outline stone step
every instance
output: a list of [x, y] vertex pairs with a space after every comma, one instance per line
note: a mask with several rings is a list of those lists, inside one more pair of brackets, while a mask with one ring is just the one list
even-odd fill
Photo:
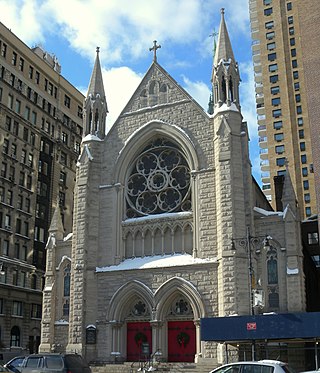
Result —
[[182, 373], [207, 373], [216, 367], [211, 364], [201, 363], [164, 363], [146, 364], [142, 365], [137, 362], [131, 363], [127, 362], [123, 364], [109, 364], [102, 366], [92, 366], [92, 373], [136, 373], [159, 372]]

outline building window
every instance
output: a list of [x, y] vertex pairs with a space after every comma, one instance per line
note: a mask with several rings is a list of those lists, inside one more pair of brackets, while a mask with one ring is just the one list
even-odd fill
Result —
[[280, 105], [281, 102], [280, 97], [276, 97], [278, 98], [274, 98], [271, 100], [271, 104], [274, 106], [276, 106]]
[[34, 318], [41, 319], [42, 315], [42, 308], [40, 304], [32, 304], [31, 309], [31, 318]]
[[271, 5], [272, 1], [273, 0], [263, 0], [263, 4], [264, 6], [268, 6]]
[[272, 40], [275, 36], [275, 32], [273, 31], [269, 32], [267, 32], [266, 35], [266, 39], [268, 40]]
[[70, 296], [70, 265], [69, 265], [65, 268], [64, 273], [64, 296]]
[[282, 133], [277, 133], [273, 135], [275, 136], [274, 137], [275, 141], [279, 142], [283, 140], [284, 138], [284, 134]]
[[304, 199], [305, 203], [310, 203], [310, 195], [311, 194], [307, 193], [305, 194], [304, 195]]
[[277, 56], [275, 52], [273, 53], [268, 54], [268, 61], [272, 61], [276, 60]]
[[8, 256], [9, 256], [10, 247], [9, 244], [9, 240], [3, 240], [2, 249], [2, 251], [3, 255]]
[[270, 83], [274, 83], [278, 82], [279, 78], [278, 80], [278, 75], [273, 75], [269, 77]]
[[306, 216], [311, 216], [311, 207], [307, 207], [306, 206], [305, 211]]
[[37, 70], [35, 73], [35, 80], [36, 84], [39, 84], [40, 82], [40, 74]]
[[24, 118], [27, 120], [31, 119], [30, 118], [30, 107], [26, 106], [25, 109]]
[[303, 183], [303, 189], [305, 190], [309, 190], [309, 181], [308, 180], [304, 180]]
[[14, 326], [13, 328], [12, 326], [10, 337], [10, 346], [17, 347], [19, 347], [21, 343], [20, 340], [20, 330], [18, 326]]
[[68, 144], [68, 134], [66, 132], [62, 132], [61, 135], [61, 140], [64, 144]]
[[23, 314], [23, 303], [19, 301], [13, 301], [12, 315], [15, 316], [22, 316]]
[[16, 108], [15, 109], [16, 113], [18, 113], [19, 114], [21, 110], [21, 101], [17, 99], [16, 100]]
[[71, 101], [69, 96], [65, 95], [64, 101], [64, 105], [69, 108], [70, 108], [70, 103]]
[[29, 66], [29, 79], [33, 79], [33, 76], [34, 70], [32, 66]]
[[270, 43], [268, 43], [267, 46], [267, 50], [270, 50], [268, 51], [273, 50], [276, 48], [276, 43], [274, 42]]
[[291, 57], [296, 57], [296, 49], [294, 48], [292, 49], [291, 50]]
[[298, 115], [302, 114], [302, 105], [301, 107], [300, 105], [296, 107], [296, 112]]
[[277, 261], [272, 255], [269, 260], [267, 262], [268, 283], [270, 285], [274, 285], [278, 284], [278, 270]]
[[289, 35], [294, 35], [295, 31], [294, 32], [294, 27], [292, 26], [293, 27], [289, 27]]
[[264, 15], [266, 16], [270, 16], [273, 12], [272, 6], [271, 8], [268, 8], [264, 10]]
[[270, 21], [265, 23], [265, 28], [268, 29], [272, 29], [274, 26], [274, 21]]
[[286, 161], [286, 158], [284, 157], [280, 158], [277, 158], [276, 161], [276, 165], [280, 167], [284, 166]]
[[294, 85], [294, 87], [295, 91], [301, 90], [300, 89], [300, 83], [299, 82], [295, 82]]
[[292, 60], [292, 68], [297, 68], [298, 66], [297, 60]]
[[307, 167], [303, 167], [302, 170], [302, 175], [305, 176], [303, 177], [308, 176], [308, 168]]
[[288, 24], [293, 24], [293, 16], [289, 16], [288, 19]]
[[268, 70], [269, 68], [269, 72], [276, 72], [278, 70], [278, 66], [276, 62], [275, 64], [273, 64], [269, 65]]
[[283, 145], [277, 145], [279, 146], [275, 146], [275, 150], [276, 154], [280, 154], [284, 153], [285, 149], [285, 146]]
[[272, 113], [273, 117], [276, 118], [280, 117], [282, 114], [281, 109], [275, 109], [277, 110], [273, 110]]
[[302, 119], [301, 117], [297, 119], [298, 126], [303, 126], [303, 117]]
[[287, 5], [287, 9], [288, 11], [292, 10], [292, 2], [288, 2]]
[[295, 44], [295, 38], [293, 37], [294, 38], [290, 38], [290, 46], [294, 46]]
[[67, 176], [66, 172], [60, 171], [60, 175], [59, 182], [63, 185], [65, 186], [66, 184], [66, 180]]
[[302, 129], [298, 131], [299, 135], [299, 139], [303, 139], [304, 137], [304, 130]]
[[12, 65], [16, 66], [17, 60], [17, 53], [15, 52], [13, 52], [12, 57]]
[[318, 232], [309, 232], [308, 235], [308, 244], [311, 245], [318, 244], [319, 241]]
[[299, 74], [298, 71], [294, 71], [293, 73], [293, 77], [294, 79], [298, 79], [299, 78]]
[[22, 58], [20, 58], [19, 63], [19, 70], [22, 71], [24, 70], [24, 59]]
[[295, 97], [295, 101], [298, 102], [296, 103], [301, 102], [301, 95], [300, 94], [296, 94]]
[[302, 164], [306, 164], [307, 162], [307, 155], [303, 154], [302, 156], [301, 154], [301, 162]]
[[1, 56], [5, 58], [6, 58], [7, 49], [7, 45], [4, 43], [2, 43], [1, 48]]

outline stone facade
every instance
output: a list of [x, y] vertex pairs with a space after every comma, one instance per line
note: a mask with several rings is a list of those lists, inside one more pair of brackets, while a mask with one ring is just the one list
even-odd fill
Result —
[[[94, 112], [99, 119], [107, 110], [103, 86], [97, 79], [102, 79], [98, 53], [85, 106], [85, 132], [77, 171], [73, 234], [64, 239], [58, 211], [52, 222], [48, 245], [46, 286], [44, 293], [44, 318], [42, 326], [42, 351], [76, 351], [85, 355], [89, 361], [107, 362], [115, 358], [130, 361], [135, 352], [132, 343], [149, 342], [152, 354], [160, 352], [163, 359], [170, 361], [199, 361], [205, 359], [218, 363], [220, 347], [215, 343], [201, 342], [200, 327], [201, 318], [251, 313], [251, 299], [254, 289], [266, 293], [265, 306], [255, 308], [255, 312], [277, 311], [282, 312], [304, 310], [305, 304], [300, 240], [298, 226], [299, 218], [294, 195], [289, 187], [286, 197], [286, 212], [274, 213], [252, 177], [248, 149], [248, 136], [246, 124], [242, 118], [238, 97], [239, 73], [233, 55], [222, 12], [220, 34], [213, 72], [214, 112], [210, 116], [189, 96], [161, 66], [154, 60], [138, 88], [109, 132], [104, 136], [104, 121], [95, 122]], [[263, 252], [241, 244], [255, 238], [256, 248], [261, 249], [266, 234], [274, 251]], [[249, 255], [252, 262], [252, 282], [249, 281], [248, 265]], [[182, 330], [177, 336], [170, 327], [171, 323]], [[193, 345], [192, 357], [182, 352]], [[138, 331], [131, 340], [130, 332], [135, 325]], [[272, 269], [274, 274], [271, 283], [267, 281]], [[142, 332], [139, 327], [146, 324], [148, 330]], [[184, 322], [192, 332], [183, 329]], [[70, 277], [67, 270], [71, 264]], [[175, 358], [173, 351], [180, 355]]]

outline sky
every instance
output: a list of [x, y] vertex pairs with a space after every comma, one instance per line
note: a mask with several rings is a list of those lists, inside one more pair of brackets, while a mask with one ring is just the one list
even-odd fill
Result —
[[240, 103], [244, 120], [248, 123], [250, 138], [250, 154], [253, 174], [260, 185], [259, 153], [254, 88], [249, 20], [248, 0], [65, 0], [0, 0], [0, 21], [25, 43], [30, 47], [39, 45], [49, 53], [57, 57], [62, 67], [62, 75], [85, 95], [87, 90], [96, 54], [96, 47], [100, 46], [100, 58], [109, 112], [106, 125], [111, 126], [134, 92], [152, 62], [153, 54], [149, 49], [155, 40], [162, 46], [157, 51], [157, 62], [207, 111], [210, 90], [214, 39], [213, 34], [218, 31], [221, 17], [220, 8], [225, 7], [225, 18], [235, 57], [239, 64], [241, 80], [240, 91]]

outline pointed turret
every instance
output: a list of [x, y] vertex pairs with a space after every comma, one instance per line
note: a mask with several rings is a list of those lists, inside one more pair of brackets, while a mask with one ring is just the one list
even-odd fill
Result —
[[221, 19], [218, 37], [218, 41], [216, 46], [215, 49], [214, 61], [214, 65], [217, 66], [221, 60], [227, 61], [231, 59], [231, 60], [235, 61], [235, 60], [230, 40], [225, 21], [224, 14], [224, 10], [222, 7], [221, 12]]
[[99, 48], [97, 47], [96, 51], [97, 53], [95, 62], [90, 81], [88, 89], [87, 96], [84, 102], [84, 136], [89, 135], [94, 135], [102, 139], [105, 137], [106, 118], [108, 111], [102, 76], [101, 67], [99, 57]]
[[59, 201], [57, 201], [57, 205], [54, 212], [49, 229], [49, 233], [52, 234], [54, 234], [56, 239], [61, 240], [63, 239], [64, 230], [62, 221], [60, 208], [59, 203]]
[[238, 65], [235, 60], [233, 52], [224, 17], [224, 9], [221, 9], [221, 19], [219, 31], [218, 41], [215, 47], [215, 53], [213, 62], [212, 77], [213, 105], [215, 110], [225, 104], [229, 107], [233, 104], [235, 104], [234, 109], [240, 110], [239, 97], [239, 87], [240, 79]]

